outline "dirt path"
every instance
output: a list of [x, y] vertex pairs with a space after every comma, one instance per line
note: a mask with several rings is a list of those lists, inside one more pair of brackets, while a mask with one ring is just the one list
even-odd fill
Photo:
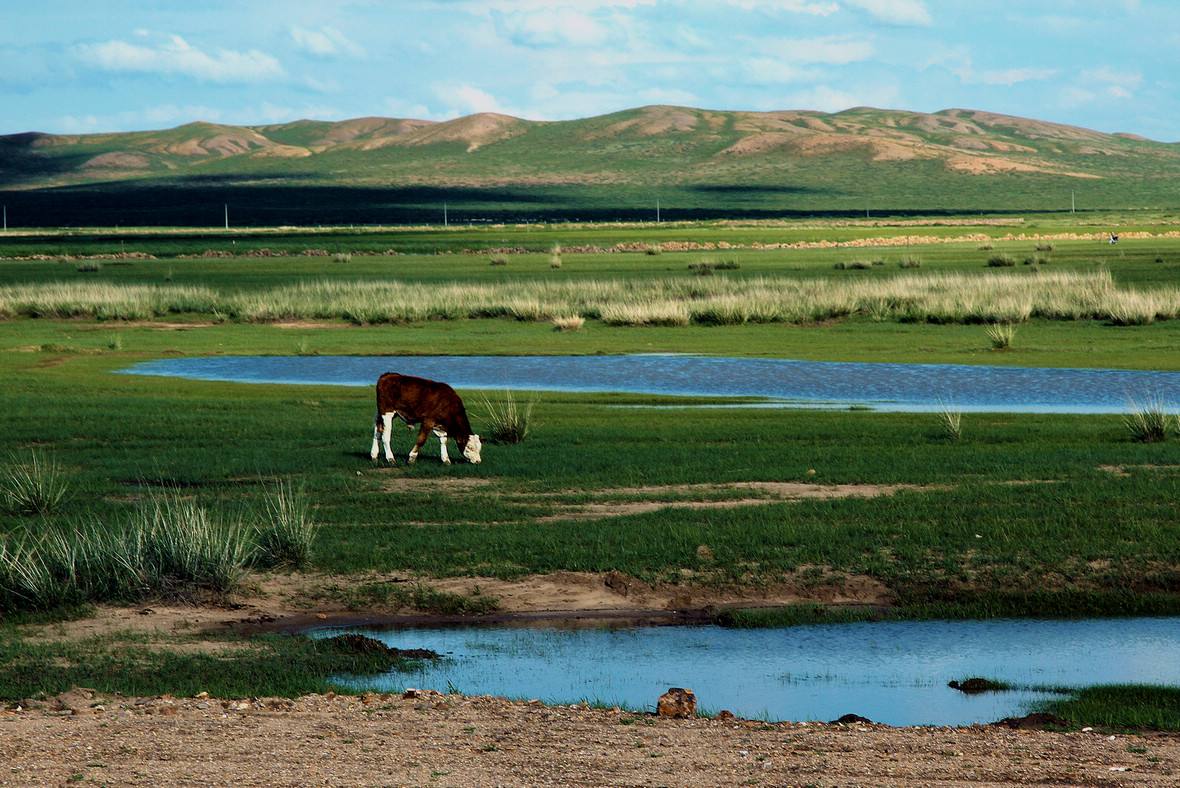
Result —
[[662, 720], [617, 711], [535, 705], [482, 697], [402, 698], [398, 696], [337, 697], [311, 696], [298, 700], [227, 702], [208, 699], [121, 701], [74, 694], [43, 709], [0, 712], [0, 784], [41, 785], [87, 782], [127, 785], [693, 785], [1025, 785], [1176, 785], [1180, 780], [1180, 736], [1109, 737], [1094, 733], [1064, 734], [979, 727], [895, 729], [876, 725], [767, 724], [735, 720]]

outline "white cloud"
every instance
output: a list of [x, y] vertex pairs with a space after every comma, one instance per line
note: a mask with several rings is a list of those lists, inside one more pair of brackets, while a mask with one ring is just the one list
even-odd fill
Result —
[[822, 64], [839, 65], [868, 60], [874, 53], [874, 46], [870, 40], [848, 36], [825, 36], [806, 39], [766, 39], [759, 42], [761, 49], [777, 58], [787, 62], [799, 64]]
[[820, 75], [815, 70], [804, 68], [773, 58], [757, 58], [745, 61], [743, 65], [743, 75], [745, 81], [756, 84], [768, 84], [797, 82], [816, 79]]
[[972, 81], [987, 85], [998, 85], [1011, 86], [1022, 82], [1048, 79], [1056, 75], [1059, 70], [1048, 68], [1032, 68], [1027, 67], [1002, 70], [994, 70], [981, 72], [975, 77], [963, 81]]
[[364, 57], [366, 53], [364, 48], [352, 41], [336, 28], [330, 27], [325, 27], [320, 30], [314, 30], [298, 27], [292, 27], [290, 31], [292, 39], [298, 47], [314, 55], [322, 57], [340, 56]]
[[863, 91], [849, 92], [832, 88], [826, 85], [820, 85], [810, 89], [794, 93], [787, 97], [787, 104], [780, 109], [818, 110], [824, 112], [835, 112], [853, 107], [862, 106], [889, 107], [896, 104], [898, 93], [896, 87], [888, 86], [874, 88]]
[[754, 10], [796, 13], [817, 16], [828, 16], [839, 10], [839, 5], [835, 2], [811, 2], [807, 0], [726, 0], [727, 4], [748, 11]]
[[1083, 71], [1081, 77], [1083, 81], [1111, 84], [1127, 87], [1138, 87], [1142, 81], [1142, 75], [1137, 72], [1117, 72], [1106, 65], [1095, 69]]
[[607, 28], [585, 12], [570, 7], [559, 7], [546, 12], [527, 12], [509, 13], [493, 12], [493, 19], [498, 31], [507, 38], [518, 45], [533, 47], [572, 46], [597, 46], [606, 42], [609, 34]]
[[209, 53], [191, 45], [179, 35], [173, 35], [153, 45], [140, 45], [117, 40], [75, 46], [74, 53], [83, 62], [106, 71], [135, 73], [178, 74], [219, 83], [264, 81], [284, 75], [283, 68], [275, 58], [258, 50], [239, 51], [222, 49]]
[[876, 19], [889, 24], [901, 25], [928, 26], [932, 24], [932, 19], [930, 14], [922, 0], [843, 0], [849, 5], [860, 9], [868, 13]]

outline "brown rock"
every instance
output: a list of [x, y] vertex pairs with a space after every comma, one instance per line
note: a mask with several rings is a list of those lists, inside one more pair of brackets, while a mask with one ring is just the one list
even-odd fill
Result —
[[735, 719], [735, 715], [731, 711], [727, 710], [721, 710], [716, 716], [716, 720], [731, 720]]
[[629, 592], [631, 583], [623, 573], [613, 570], [604, 577], [604, 584], [613, 591], [623, 596], [627, 596]]
[[657, 713], [659, 717], [675, 718], [680, 719], [694, 717], [696, 713], [696, 696], [690, 689], [680, 688], [671, 688], [659, 698], [657, 706]]

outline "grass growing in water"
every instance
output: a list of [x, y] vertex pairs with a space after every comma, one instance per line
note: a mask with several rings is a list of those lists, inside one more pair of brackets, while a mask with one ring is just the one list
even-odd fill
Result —
[[56, 461], [37, 449], [32, 449], [27, 461], [13, 456], [0, 478], [0, 496], [6, 509], [16, 513], [32, 515], [46, 515], [55, 511], [66, 498], [69, 486]]
[[1124, 423], [1133, 440], [1142, 443], [1164, 442], [1177, 427], [1177, 417], [1167, 412], [1162, 402], [1157, 400], [1143, 405], [1134, 405], [1132, 411], [1124, 417]]
[[318, 527], [311, 514], [311, 506], [304, 491], [295, 487], [288, 481], [281, 480], [265, 494], [263, 509], [255, 538], [256, 542], [254, 565], [266, 568], [285, 567], [300, 569], [307, 567], [310, 563], [313, 545]]
[[514, 444], [524, 442], [530, 431], [535, 400], [530, 400], [522, 406], [516, 400], [510, 391], [505, 391], [504, 399], [498, 403], [484, 397], [483, 403], [487, 424], [487, 436], [493, 443]]

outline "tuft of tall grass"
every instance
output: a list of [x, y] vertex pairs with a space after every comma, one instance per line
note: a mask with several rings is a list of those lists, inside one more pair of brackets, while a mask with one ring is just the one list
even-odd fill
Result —
[[249, 530], [236, 523], [225, 523], [194, 502], [169, 493], [142, 502], [125, 523], [102, 523], [91, 520], [68, 526], [52, 526], [38, 534], [26, 533], [0, 543], [0, 610], [42, 610], [88, 602], [137, 601], [152, 598], [194, 598], [202, 594], [224, 595], [238, 586], [254, 547]]
[[508, 258], [504, 255], [495, 255], [490, 258], [489, 263], [492, 266], [508, 266]]
[[945, 437], [954, 442], [960, 441], [962, 436], [962, 412], [945, 407], [938, 414], [938, 423]]
[[1132, 440], [1143, 443], [1164, 442], [1170, 434], [1180, 428], [1180, 417], [1169, 413], [1161, 401], [1154, 400], [1143, 404], [1132, 404], [1132, 411], [1124, 416], [1124, 423], [1131, 436]]
[[333, 262], [340, 263], [347, 263], [352, 261], [352, 252], [337, 252], [332, 255]]
[[482, 402], [485, 412], [485, 419], [488, 423], [487, 436], [491, 442], [505, 444], [514, 444], [523, 442], [527, 437], [532, 426], [532, 413], [536, 400], [531, 400], [523, 405], [519, 404], [510, 391], [505, 391], [502, 402], [493, 402], [485, 397]]
[[1003, 350], [1010, 349], [1016, 332], [1016, 327], [1010, 323], [994, 323], [986, 326], [986, 333], [994, 350]]
[[586, 319], [580, 316], [574, 315], [572, 316], [555, 316], [552, 320], [555, 330], [563, 332], [582, 330]]
[[288, 481], [279, 481], [274, 487], [266, 491], [262, 508], [256, 528], [253, 562], [255, 566], [266, 568], [286, 567], [300, 569], [309, 566], [318, 525], [312, 516], [310, 503], [303, 489], [294, 486]]
[[7, 510], [15, 513], [31, 515], [48, 515], [57, 510], [68, 495], [69, 484], [55, 460], [37, 449], [32, 449], [27, 460], [13, 456], [0, 474], [0, 495]]
[[662, 252], [662, 247], [657, 244], [648, 245], [644, 250], [644, 253], [649, 256], [659, 256]]
[[714, 270], [713, 264], [707, 262], [689, 263], [687, 269], [698, 276], [709, 276], [713, 274]]
[[1012, 267], [1016, 265], [1016, 260], [1012, 257], [1008, 255], [994, 255], [989, 257], [986, 263], [988, 267]]
[[899, 267], [905, 269], [913, 269], [921, 267], [922, 261], [920, 257], [914, 256], [907, 256], [900, 259], [898, 262]]
[[82, 273], [95, 273], [102, 270], [102, 264], [96, 261], [87, 261], [78, 263], [75, 267], [75, 271]]
[[1054, 252], [1054, 244], [1045, 242], [1047, 243], [1038, 243], [1035, 247], [1035, 251], [1040, 252]]

